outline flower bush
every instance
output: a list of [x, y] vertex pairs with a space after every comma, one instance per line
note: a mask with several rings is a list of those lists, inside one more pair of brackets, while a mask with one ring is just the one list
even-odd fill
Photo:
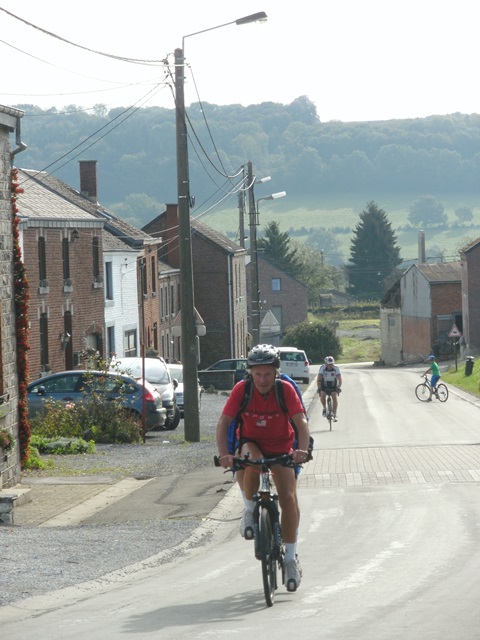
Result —
[[0, 430], [0, 448], [1, 448], [6, 452], [10, 451], [13, 448], [14, 444], [14, 440], [12, 435], [8, 430], [4, 429]]

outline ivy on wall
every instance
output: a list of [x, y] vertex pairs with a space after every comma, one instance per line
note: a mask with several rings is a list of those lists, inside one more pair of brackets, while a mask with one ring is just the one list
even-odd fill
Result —
[[18, 391], [18, 433], [21, 463], [23, 467], [28, 458], [30, 435], [30, 426], [28, 418], [28, 406], [26, 389], [29, 378], [28, 356], [29, 344], [28, 323], [29, 289], [24, 264], [22, 258], [19, 240], [19, 224], [18, 209], [16, 201], [18, 194], [23, 192], [18, 183], [18, 173], [15, 167], [12, 171], [12, 220], [14, 275], [14, 292], [16, 331], [17, 353]]

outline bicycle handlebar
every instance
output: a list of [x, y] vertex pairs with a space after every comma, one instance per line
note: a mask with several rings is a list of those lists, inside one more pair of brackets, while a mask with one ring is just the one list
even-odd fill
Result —
[[[265, 466], [269, 468], [275, 464], [279, 464], [286, 467], [294, 467], [298, 466], [298, 463], [294, 463], [292, 454], [282, 454], [278, 456], [256, 459], [250, 459], [248, 453], [243, 457], [233, 456], [233, 467], [226, 471], [237, 471], [245, 469], [248, 466]], [[214, 455], [214, 466], [221, 466], [218, 456]]]

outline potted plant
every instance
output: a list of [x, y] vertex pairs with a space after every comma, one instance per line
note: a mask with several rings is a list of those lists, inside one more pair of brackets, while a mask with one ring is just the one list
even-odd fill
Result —
[[4, 452], [8, 452], [12, 449], [14, 445], [14, 441], [13, 436], [10, 431], [4, 429], [0, 429], [0, 449], [3, 449]]

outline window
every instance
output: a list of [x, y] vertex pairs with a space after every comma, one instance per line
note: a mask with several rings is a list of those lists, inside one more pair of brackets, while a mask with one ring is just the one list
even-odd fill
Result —
[[272, 291], [281, 291], [281, 279], [279, 278], [272, 278]]
[[124, 357], [133, 357], [137, 356], [137, 337], [136, 330], [130, 330], [125, 332], [124, 337]]
[[113, 326], [108, 326], [107, 329], [107, 357], [111, 357], [116, 353], [115, 342], [115, 327]]
[[142, 288], [142, 292], [144, 296], [146, 296], [148, 292], [147, 283], [147, 276], [146, 267], [147, 267], [145, 258], [141, 260], [141, 270]]
[[67, 237], [62, 240], [62, 249], [63, 271], [63, 277], [64, 281], [70, 278], [70, 271], [69, 248], [69, 241]]
[[174, 289], [174, 285], [171, 285], [170, 304], [170, 310], [171, 308], [170, 315], [172, 315], [173, 316], [175, 312], [175, 302]]
[[42, 313], [40, 316], [40, 324], [39, 328], [40, 332], [40, 363], [42, 367], [44, 367], [49, 364], [48, 339], [48, 317], [47, 313]]
[[105, 298], [108, 300], [114, 300], [113, 284], [113, 280], [112, 263], [113, 262], [109, 261], [105, 263], [106, 286], [105, 289]]
[[152, 288], [152, 292], [156, 292], [156, 283], [157, 279], [156, 268], [156, 261], [155, 256], [152, 256], [151, 261], [151, 270]]
[[46, 256], [46, 248], [45, 237], [41, 236], [38, 240], [38, 250], [39, 272], [39, 276], [40, 282], [46, 281], [47, 277]]

